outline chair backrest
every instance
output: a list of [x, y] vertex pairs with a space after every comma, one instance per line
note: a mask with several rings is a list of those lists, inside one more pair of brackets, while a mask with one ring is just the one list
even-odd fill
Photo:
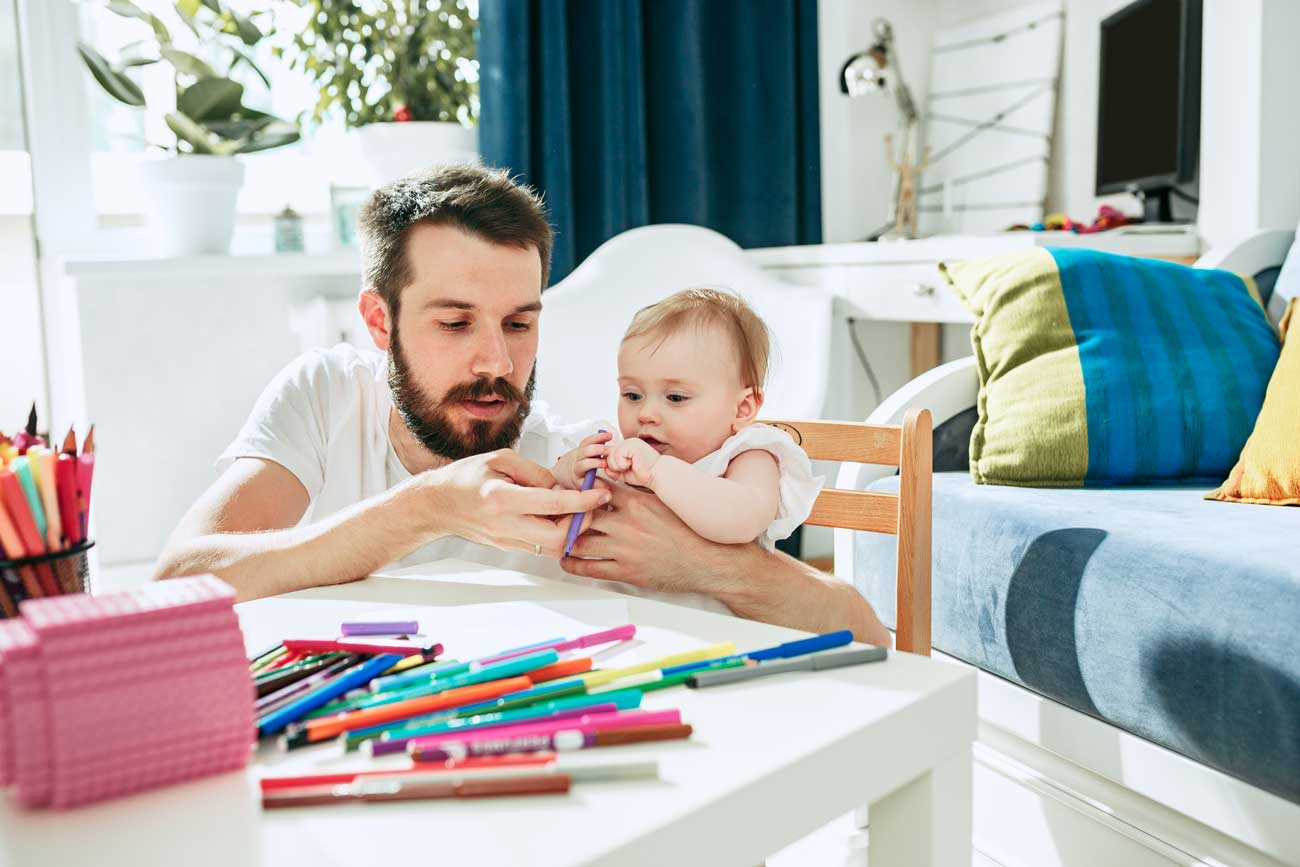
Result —
[[635, 228], [611, 238], [585, 259], [576, 270], [544, 293], [537, 364], [537, 397], [563, 420], [617, 417], [617, 354], [623, 333], [637, 311], [681, 289], [697, 286], [727, 288], [745, 297], [772, 331], [775, 350], [765, 392], [765, 409], [774, 415], [814, 419], [822, 414], [829, 377], [833, 298], [825, 291], [780, 280], [760, 269], [738, 245], [718, 232], [698, 226], [666, 224]]
[[927, 409], [909, 409], [901, 426], [827, 421], [764, 421], [787, 431], [812, 459], [899, 467], [899, 493], [824, 489], [818, 497], [806, 524], [897, 535], [898, 542], [896, 647], [900, 650], [926, 655], [930, 653], [932, 430], [931, 415]]

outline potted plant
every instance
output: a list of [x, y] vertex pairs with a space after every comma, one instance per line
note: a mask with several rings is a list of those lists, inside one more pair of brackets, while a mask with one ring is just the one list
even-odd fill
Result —
[[[180, 20], [192, 34], [204, 57], [179, 47], [166, 23], [156, 14], [130, 0], [107, 0], [103, 7], [116, 15], [139, 20], [146, 36], [126, 47], [118, 58], [111, 61], [87, 43], [78, 43], [78, 50], [91, 75], [108, 94], [126, 105], [160, 111], [176, 140], [161, 146], [170, 156], [142, 163], [141, 182], [146, 202], [145, 211], [158, 251], [164, 255], [227, 252], [233, 230], [236, 200], [243, 180], [243, 166], [235, 156], [285, 145], [299, 140], [298, 125], [243, 105], [244, 86], [231, 75], [244, 70], [271, 84], [252, 58], [252, 48], [269, 33], [265, 12], [244, 15], [228, 6], [226, 0], [176, 0], [174, 8]], [[175, 104], [146, 106], [145, 95], [129, 70], [158, 63], [170, 66], [175, 94]]]
[[293, 66], [308, 73], [319, 86], [319, 97], [311, 115], [318, 122], [337, 113], [348, 127], [358, 129], [362, 154], [377, 182], [385, 182], [436, 163], [472, 160], [477, 157], [478, 65], [476, 58], [476, 5], [468, 0], [443, 0], [434, 8], [424, 0], [296, 0], [311, 13], [289, 52]]

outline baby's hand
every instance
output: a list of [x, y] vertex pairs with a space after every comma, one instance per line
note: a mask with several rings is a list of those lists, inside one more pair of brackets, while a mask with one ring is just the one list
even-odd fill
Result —
[[575, 489], [580, 489], [586, 473], [593, 469], [599, 470], [606, 468], [606, 457], [609, 452], [608, 444], [613, 438], [612, 434], [605, 432], [599, 432], [583, 439], [578, 446], [562, 458], [561, 462], [569, 467], [567, 482]]
[[622, 440], [610, 447], [607, 462], [607, 474], [614, 480], [642, 487], [652, 487], [654, 467], [662, 456], [644, 441], [638, 438], [630, 438]]

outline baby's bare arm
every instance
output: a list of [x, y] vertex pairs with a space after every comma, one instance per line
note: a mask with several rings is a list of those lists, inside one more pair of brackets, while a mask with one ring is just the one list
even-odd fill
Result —
[[733, 459], [723, 477], [709, 476], [693, 466], [671, 456], [663, 456], [655, 464], [652, 488], [664, 503], [700, 536], [721, 543], [741, 543], [754, 541], [777, 516], [779, 500], [779, 464], [769, 452], [757, 449], [744, 452]]

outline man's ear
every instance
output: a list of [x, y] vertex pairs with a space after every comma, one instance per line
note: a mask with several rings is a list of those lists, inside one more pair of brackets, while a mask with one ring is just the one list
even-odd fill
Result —
[[366, 288], [361, 291], [358, 301], [359, 312], [376, 347], [380, 350], [386, 352], [390, 349], [392, 332], [394, 324], [387, 304], [374, 288]]
[[764, 401], [763, 392], [753, 388], [747, 388], [743, 393], [737, 405], [736, 417], [732, 425], [733, 434], [742, 428], [756, 420]]

